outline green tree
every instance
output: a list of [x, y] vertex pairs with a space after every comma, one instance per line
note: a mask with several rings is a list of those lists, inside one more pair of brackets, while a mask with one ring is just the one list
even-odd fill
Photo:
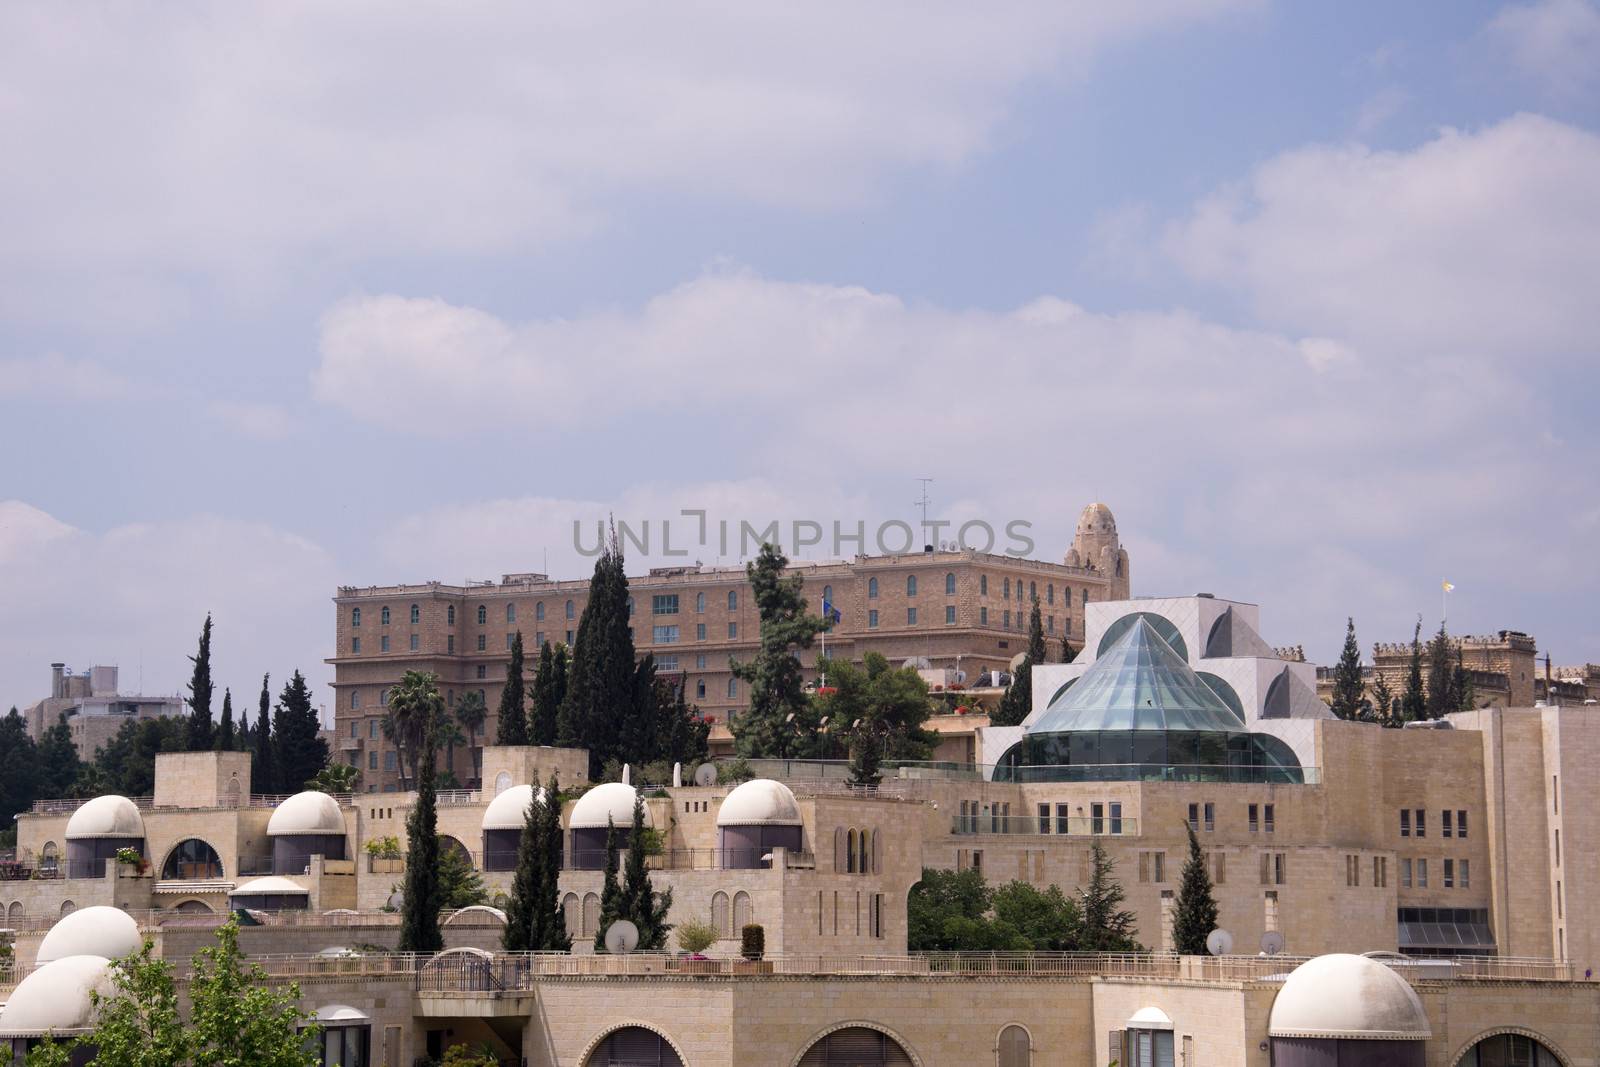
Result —
[[1207, 939], [1218, 923], [1218, 909], [1204, 854], [1193, 826], [1186, 823], [1188, 839], [1188, 857], [1182, 872], [1179, 893], [1175, 904], [1173, 934], [1175, 950], [1182, 955], [1203, 955], [1208, 952]]
[[1364, 696], [1365, 685], [1359, 649], [1352, 617], [1347, 617], [1347, 632], [1340, 658], [1334, 669], [1331, 708], [1335, 716], [1342, 719], [1353, 720], [1364, 718], [1366, 702]]
[[37, 745], [37, 756], [39, 767], [39, 792], [41, 796], [56, 797], [69, 796], [84, 767], [72, 738], [65, 713], [48, 729]]
[[606, 856], [598, 927], [596, 931], [593, 946], [595, 952], [605, 952], [605, 933], [611, 924], [622, 917], [619, 910], [620, 893], [619, 874], [619, 835], [614, 823], [608, 818], [606, 845]]
[[14, 706], [0, 722], [0, 828], [10, 829], [15, 826], [14, 817], [19, 813], [27, 811], [38, 797], [41, 767], [36, 745], [27, 732], [26, 724]]
[[1454, 689], [1457, 700], [1457, 710], [1472, 710], [1475, 704], [1475, 688], [1471, 676], [1464, 666], [1463, 653], [1461, 645], [1458, 641], [1455, 649], [1456, 654], [1454, 670]]
[[208, 612], [201, 632], [196, 655], [189, 657], [193, 666], [191, 679], [188, 685], [190, 712], [187, 738], [189, 751], [207, 751], [212, 749], [215, 737], [211, 703], [214, 688], [211, 677], [210, 656], [213, 625], [211, 616]]
[[219, 751], [233, 751], [236, 744], [234, 716], [231, 700], [231, 689], [225, 689], [221, 720], [215, 739], [215, 748]]
[[1027, 951], [1032, 945], [1015, 927], [990, 915], [993, 893], [977, 869], [946, 871], [924, 868], [921, 879], [908, 894], [908, 948], [914, 952], [939, 951]]
[[403, 952], [438, 952], [443, 946], [438, 920], [442, 902], [439, 872], [439, 849], [436, 806], [434, 729], [442, 713], [442, 699], [438, 692], [436, 675], [407, 670], [391, 694], [391, 706], [397, 701], [408, 707], [423, 725], [417, 779], [417, 798], [407, 821], [408, 849], [403, 887], [402, 921], [398, 949]]
[[1373, 720], [1386, 727], [1395, 725], [1396, 698], [1385, 675], [1378, 671], [1375, 666], [1371, 703], [1371, 715]]
[[197, 1035], [183, 1024], [179, 1012], [176, 985], [171, 964], [153, 956], [153, 943], [146, 939], [140, 952], [112, 963], [110, 993], [91, 991], [91, 1003], [95, 1006], [96, 1022], [95, 1029], [58, 1049], [92, 1048], [95, 1067], [168, 1067], [189, 1062], [197, 1046]]
[[805, 697], [799, 651], [809, 649], [826, 624], [821, 618], [806, 613], [807, 602], [801, 594], [802, 579], [799, 575], [783, 576], [789, 560], [773, 544], [764, 543], [757, 558], [745, 567], [760, 619], [759, 647], [753, 659], [743, 663], [729, 659], [733, 674], [749, 686], [750, 707], [730, 723], [739, 755], [747, 758], [788, 757], [794, 754], [798, 745], [814, 743], [816, 720]]
[[545, 641], [541, 646], [532, 689], [532, 703], [529, 715], [529, 742], [536, 745], [552, 745], [556, 743], [559, 706], [555, 673], [555, 657], [551, 644]]
[[1442, 621], [1440, 627], [1427, 646], [1428, 670], [1426, 705], [1426, 718], [1435, 720], [1460, 709], [1460, 697], [1457, 691], [1456, 651]]
[[[453, 784], [455, 781], [454, 768], [454, 752], [457, 745], [465, 746], [468, 738], [462, 733], [458, 724], [454, 718], [441, 711], [440, 718], [435, 728], [435, 744], [446, 751], [446, 769], [443, 773], [449, 775]], [[460, 786], [452, 784], [449, 788], [458, 788]]]
[[1073, 663], [1079, 650], [1070, 643], [1070, 638], [1064, 635], [1062, 639], [1062, 646], [1061, 663]]
[[301, 673], [296, 669], [280, 694], [273, 720], [274, 762], [278, 780], [286, 790], [312, 778], [329, 762], [328, 743], [320, 735], [321, 723], [319, 713], [312, 703], [310, 691]]
[[992, 911], [996, 922], [1017, 931], [1026, 940], [1032, 951], [1077, 951], [1082, 935], [1082, 920], [1077, 903], [1067, 897], [1057, 885], [1051, 884], [1042, 890], [1026, 882], [1017, 880], [995, 888], [992, 894]]
[[617, 757], [624, 724], [631, 717], [635, 682], [635, 654], [628, 611], [628, 588], [623, 555], [613, 530], [591, 577], [589, 597], [580, 620], [566, 694], [558, 714], [559, 744], [585, 748], [589, 754], [589, 778], [597, 780], [607, 760]]
[[1019, 725], [1031, 713], [1033, 699], [1032, 695], [1031, 670], [1034, 664], [1046, 662], [1047, 655], [1039, 601], [1036, 595], [1032, 599], [1030, 618], [1030, 636], [1027, 649], [995, 711], [991, 716], [991, 724], [999, 726]]
[[143, 796], [153, 794], [155, 779], [155, 759], [159, 753], [188, 751], [188, 721], [181, 717], [126, 720], [108, 744], [97, 751], [94, 763], [96, 771], [106, 790], [128, 796]]
[[521, 631], [517, 630], [513, 637], [510, 660], [497, 714], [497, 729], [496, 744], [501, 745], [526, 745], [530, 743], [525, 703], [524, 650]]
[[472, 778], [481, 784], [482, 765], [482, 751], [478, 744], [478, 732], [483, 729], [487, 715], [487, 706], [477, 691], [470, 689], [464, 692], [456, 707], [455, 716], [460, 725], [466, 729], [472, 764]]
[[442, 838], [439, 848], [438, 876], [440, 903], [442, 910], [452, 911], [469, 906], [485, 904], [490, 899], [480, 873], [473, 867], [470, 855], [454, 841], [447, 843]]
[[355, 765], [334, 761], [330, 761], [327, 765], [320, 769], [317, 774], [303, 784], [305, 789], [320, 791], [332, 795], [354, 794], [359, 787], [361, 772]]
[[270, 714], [271, 702], [269, 686], [270, 674], [264, 674], [258, 704], [258, 715], [253, 733], [254, 751], [252, 762], [252, 791], [263, 794], [277, 793], [278, 776], [273, 757], [274, 753]]
[[[830, 691], [814, 700], [815, 713], [807, 717], [825, 725], [828, 736], [836, 734], [847, 739], [853, 780], [858, 784], [875, 784], [881, 760], [926, 760], [938, 738], [923, 727], [932, 711], [927, 685], [913, 667], [893, 667], [881, 653], [868, 652], [860, 668], [846, 660], [824, 660], [819, 666], [827, 675]], [[807, 755], [828, 756], [833, 754], [820, 749]]]
[[559, 878], [562, 865], [564, 836], [561, 820], [562, 801], [557, 777], [553, 772], [545, 787], [538, 831], [537, 845], [544, 851], [536, 889], [535, 915], [540, 919], [535, 925], [538, 938], [534, 947], [540, 950], [565, 952], [571, 950], [571, 940], [562, 910]]
[[636, 793], [632, 819], [629, 845], [617, 907], [618, 917], [632, 921], [639, 930], [638, 948], [647, 952], [664, 948], [671, 925], [665, 922], [672, 900], [672, 889], [657, 893], [653, 887], [646, 861], [647, 832], [644, 826], [644, 800]]
[[542, 839], [544, 799], [535, 789], [524, 817], [524, 823], [519, 840], [516, 864], [508, 903], [505, 908], [507, 922], [502, 934], [502, 946], [506, 952], [534, 951], [540, 939], [543, 917], [539, 910], [539, 892], [542, 881], [545, 856]]
[[275, 984], [259, 965], [244, 966], [245, 955], [239, 950], [237, 917], [230, 917], [217, 931], [217, 945], [197, 952], [190, 981], [192, 1058], [196, 1067], [317, 1067], [316, 1038], [320, 1030], [299, 1007], [300, 990], [297, 984]]
[[1403, 725], [1407, 722], [1420, 721], [1426, 717], [1426, 705], [1422, 669], [1422, 644], [1420, 640], [1421, 619], [1419, 615], [1415, 628], [1403, 691], [1400, 697], [1396, 725]]
[[1091, 876], [1089, 884], [1080, 891], [1079, 907], [1083, 921], [1082, 950], [1090, 952], [1135, 952], [1143, 950], [1135, 939], [1137, 932], [1135, 913], [1121, 907], [1125, 899], [1124, 889], [1113, 877], [1115, 864], [1097, 840], [1091, 846]]

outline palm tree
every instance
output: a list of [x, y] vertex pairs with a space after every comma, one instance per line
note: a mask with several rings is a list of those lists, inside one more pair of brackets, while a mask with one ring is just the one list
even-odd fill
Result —
[[456, 720], [467, 730], [472, 759], [472, 777], [481, 783], [481, 751], [477, 745], [477, 734], [485, 724], [487, 712], [486, 703], [476, 690], [467, 690], [456, 709]]
[[392, 740], [399, 752], [402, 771], [409, 755], [414, 780], [417, 775], [427, 726], [431, 721], [438, 722], [444, 715], [443, 700], [438, 691], [437, 676], [431, 673], [409, 670], [404, 673], [401, 682], [390, 690], [388, 709], [383, 726], [384, 735]]
[[447, 753], [446, 767], [454, 776], [454, 750], [457, 744], [467, 744], [467, 738], [461, 731], [456, 722], [445, 716], [441, 715], [435, 731], [435, 744], [445, 746]]

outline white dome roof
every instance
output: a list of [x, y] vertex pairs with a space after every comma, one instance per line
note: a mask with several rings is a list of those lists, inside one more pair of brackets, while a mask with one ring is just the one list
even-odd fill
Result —
[[0, 1012], [0, 1038], [40, 1035], [50, 1030], [58, 1033], [92, 1028], [94, 1014], [89, 991], [97, 990], [104, 994], [111, 993], [110, 961], [105, 957], [94, 955], [76, 955], [58, 959], [34, 971], [19, 983]]
[[790, 789], [781, 782], [768, 779], [754, 779], [740, 784], [725, 797], [719, 808], [716, 820], [717, 826], [782, 825], [800, 825], [802, 821], [796, 798]]
[[136, 921], [124, 911], [110, 906], [91, 906], [77, 909], [54, 924], [42, 940], [36, 953], [36, 963], [40, 965], [71, 956], [93, 955], [115, 960], [136, 953], [142, 948], [142, 939]]
[[279, 876], [267, 876], [247, 882], [230, 891], [229, 896], [278, 894], [309, 895], [309, 890], [288, 878]]
[[141, 816], [135, 804], [127, 798], [119, 795], [102, 795], [86, 802], [75, 811], [69, 819], [65, 833], [66, 840], [101, 838], [143, 838], [145, 834]]
[[[623, 783], [606, 783], [592, 788], [576, 801], [569, 820], [569, 829], [605, 828], [608, 824], [608, 819], [620, 828], [631, 826], [634, 803], [637, 793], [633, 786]], [[648, 805], [644, 810], [644, 826], [651, 827], [651, 819]]]
[[330, 795], [319, 791], [306, 791], [291, 796], [278, 805], [269, 820], [267, 831], [268, 836], [303, 835], [345, 835], [345, 823], [337, 801]]
[[535, 795], [542, 797], [544, 793], [543, 787], [536, 790], [532, 785], [525, 784], [510, 787], [496, 796], [486, 809], [481, 824], [481, 830], [521, 830], [525, 824], [527, 811]]
[[1273, 1003], [1268, 1024], [1270, 1037], [1382, 1039], [1390, 1040], [1427, 1039], [1432, 1033], [1421, 1000], [1406, 980], [1392, 968], [1374, 960], [1354, 954], [1330, 954], [1312, 958], [1289, 974]]

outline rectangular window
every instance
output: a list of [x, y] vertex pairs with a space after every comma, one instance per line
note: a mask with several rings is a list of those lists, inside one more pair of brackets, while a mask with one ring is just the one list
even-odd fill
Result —
[[980, 614], [980, 624], [986, 626], [988, 625], [988, 608], [985, 606], [980, 606], [979, 612]]
[[1399, 828], [1400, 836], [1407, 837], [1411, 836], [1410, 809], [1401, 809], [1399, 813], [1400, 829]]
[[1413, 884], [1413, 863], [1411, 859], [1402, 857], [1399, 861], [1400, 888], [1411, 888]]
[[479, 679], [487, 679], [487, 666], [483, 664], [479, 664], [476, 668], [476, 677]]
[[447, 634], [447, 653], [452, 655], [455, 651], [455, 634]]
[[376, 750], [368, 751], [368, 769], [372, 771], [378, 770], [378, 754]]
[[1122, 835], [1122, 804], [1118, 802], [1109, 802], [1109, 831], [1111, 835]]
[[1248, 830], [1252, 833], [1258, 832], [1258, 804], [1248, 804]]
[[1094, 835], [1099, 835], [1104, 833], [1104, 807], [1103, 803], [1096, 802], [1091, 804], [1091, 821], [1090, 832]]
[[913, 607], [907, 609], [907, 625], [915, 625], [917, 621], [917, 608]]
[[1011, 626], [1011, 613], [1009, 609], [1004, 611], [1003, 616], [1004, 620], [1003, 623], [1003, 627], [1009, 629]]
[[564, 643], [570, 648], [574, 642], [574, 631], [570, 629], [565, 630]]
[[486, 635], [481, 633], [477, 635], [476, 642], [476, 647], [477, 651], [482, 652], [486, 651]]
[[869, 628], [877, 628], [879, 624], [879, 614], [877, 609], [869, 609], [868, 614], [868, 624]]
[[513, 646], [515, 636], [512, 632], [505, 634], [505, 648], [509, 651]]
[[1052, 615], [1047, 618], [1047, 630], [1051, 633], [1053, 633], [1055, 629], [1055, 625], [1056, 617]]
[[1275, 832], [1275, 804], [1265, 804], [1263, 807], [1263, 820], [1264, 832], [1270, 834]]
[[957, 622], [956, 611], [956, 607], [953, 605], [947, 605], [945, 609], [945, 621], [946, 625], [953, 625]]
[[369, 738], [375, 740], [379, 738], [381, 727], [381, 721], [377, 719], [373, 719], [368, 722], [369, 730]]
[[679, 625], [653, 625], [653, 644], [677, 643], [679, 639]]
[[1386, 857], [1376, 857], [1372, 858], [1372, 885], [1376, 888], [1384, 888], [1387, 884]]
[[389, 635], [385, 634], [380, 637], [380, 652], [390, 652], [390, 639]]
[[1444, 809], [1441, 815], [1441, 837], [1448, 839], [1453, 836], [1453, 812], [1449, 809]]
[[1416, 860], [1416, 884], [1418, 888], [1428, 888], [1428, 864], [1426, 858], [1420, 858]]
[[696, 665], [697, 669], [705, 670], [707, 666], [708, 658], [706, 654], [702, 653], [696, 655]]
[[727, 627], [727, 635], [729, 639], [737, 639], [738, 635], [738, 622], [728, 622]]
[[1190, 830], [1197, 832], [1199, 831], [1199, 820], [1200, 804], [1191, 802], [1188, 806], [1188, 815], [1187, 822]]
[[[356, 690], [352, 690], [349, 699], [349, 707], [355, 709], [361, 707], [360, 696], [360, 692]], [[356, 736], [353, 732], [351, 736]]]
[[1038, 833], [1047, 835], [1050, 831], [1051, 821], [1049, 804], [1041, 803], [1037, 805], [1038, 817]]
[[696, 623], [696, 641], [705, 641], [707, 638], [707, 625], [704, 623]]
[[656, 664], [658, 671], [665, 672], [677, 672], [679, 669], [679, 660], [677, 655], [664, 655], [656, 658]]
[[1457, 838], [1464, 839], [1468, 836], [1467, 831], [1468, 824], [1467, 821], [1467, 810], [1457, 810]]
[[1275, 884], [1280, 885], [1286, 884], [1286, 853], [1274, 853], [1274, 880]]
[[1454, 888], [1455, 865], [1453, 859], [1447, 858], [1443, 860], [1442, 886], [1447, 889]]
[[352, 654], [357, 655], [361, 654], [361, 638], [359, 636], [351, 638], [351, 648]]
[[359, 722], [352, 720], [349, 724], [349, 736], [352, 738], [359, 738]]
[[536, 631], [534, 646], [536, 648], [541, 649], [546, 642], [546, 635], [544, 631]]
[[1153, 861], [1154, 879], [1156, 883], [1162, 883], [1165, 881], [1164, 860], [1165, 856], [1164, 852], [1157, 852], [1153, 854]]
[[1056, 832], [1059, 834], [1066, 834], [1071, 832], [1070, 829], [1069, 805], [1058, 803], [1056, 806]]
[[652, 597], [652, 613], [656, 615], [674, 615], [679, 613], [679, 596], [675, 594], [659, 594]]
[[1469, 860], [1464, 858], [1458, 861], [1458, 883], [1460, 888], [1465, 889], [1469, 888]]
[[1214, 832], [1215, 828], [1214, 806], [1214, 802], [1205, 802], [1203, 806], [1204, 822], [1204, 828], [1206, 832]]
[[1414, 819], [1415, 837], [1421, 838], [1426, 836], [1425, 825], [1425, 809], [1416, 809], [1414, 815]]
[[395, 750], [385, 750], [383, 754], [383, 769], [386, 771], [392, 771], [396, 770], [396, 755]]

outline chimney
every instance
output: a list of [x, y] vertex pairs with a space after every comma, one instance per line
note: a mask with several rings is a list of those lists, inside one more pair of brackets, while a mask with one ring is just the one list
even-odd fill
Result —
[[63, 681], [65, 664], [60, 662], [51, 663], [52, 673], [52, 698], [60, 698], [64, 696]]

